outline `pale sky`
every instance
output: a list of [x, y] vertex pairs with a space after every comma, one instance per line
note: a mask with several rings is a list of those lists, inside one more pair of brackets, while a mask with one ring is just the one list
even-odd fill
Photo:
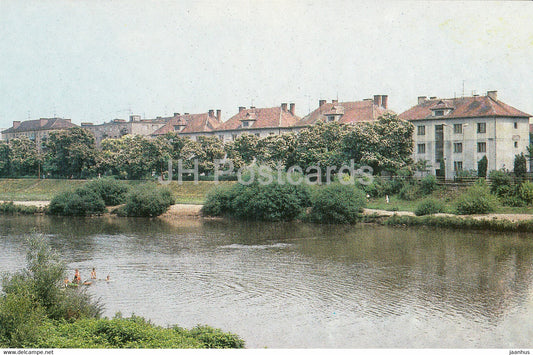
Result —
[[487, 90], [497, 90], [500, 100], [533, 115], [533, 2], [387, 1], [236, 1], [142, 1], [132, 0], [50, 1], [0, 0], [0, 128], [10, 127], [13, 121], [55, 116], [69, 118], [75, 123], [86, 122], [102, 123], [115, 118], [127, 118], [131, 112], [149, 118], [180, 112], [198, 113], [221, 108], [224, 121], [236, 113], [239, 106], [273, 107], [285, 102], [296, 102], [296, 115], [303, 116], [317, 107], [319, 99], [353, 101], [371, 97], [375, 94], [389, 94], [389, 108], [399, 113], [416, 104], [417, 96], [453, 97], [462, 95], [464, 81], [465, 94], [485, 94]]

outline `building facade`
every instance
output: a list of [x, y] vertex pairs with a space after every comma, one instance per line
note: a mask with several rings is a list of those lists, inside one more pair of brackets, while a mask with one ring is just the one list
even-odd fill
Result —
[[216, 110], [216, 116], [214, 110], [209, 110], [207, 113], [193, 114], [186, 113], [182, 115], [178, 113], [174, 114], [174, 116], [166, 122], [166, 124], [151, 134], [152, 137], [162, 136], [168, 133], [176, 133], [182, 136], [191, 138], [191, 139], [196, 140], [198, 136], [209, 136], [213, 135], [214, 130], [221, 125], [221, 110]]
[[530, 115], [508, 105], [497, 99], [497, 91], [489, 91], [486, 96], [477, 96], [446, 99], [419, 97], [417, 105], [399, 115], [399, 118], [410, 121], [415, 127], [413, 157], [415, 161], [427, 161], [430, 173], [448, 179], [452, 179], [458, 176], [462, 171], [477, 170], [478, 161], [486, 156], [488, 160], [488, 166], [487, 171], [504, 169], [513, 170], [515, 155], [526, 152], [529, 144], [529, 123]]
[[294, 126], [300, 121], [300, 117], [295, 115], [295, 104], [291, 103], [289, 107], [286, 102], [279, 105], [281, 106], [268, 108], [257, 108], [252, 106], [248, 110], [244, 107], [239, 107], [239, 112], [218, 127], [218, 128], [211, 133], [223, 141], [233, 141], [241, 134], [246, 133], [255, 135], [261, 138], [273, 135], [278, 135], [295, 131]]
[[165, 125], [167, 121], [173, 117], [158, 117], [154, 119], [141, 119], [141, 115], [131, 115], [128, 121], [121, 119], [115, 119], [105, 123], [97, 125], [90, 123], [82, 123], [81, 127], [92, 132], [95, 137], [97, 147], [100, 147], [102, 140], [109, 138], [119, 138], [126, 135], [140, 135], [150, 137], [152, 133]]
[[67, 129], [78, 126], [72, 123], [71, 119], [55, 118], [41, 118], [37, 120], [17, 121], [13, 121], [13, 126], [3, 131], [2, 132], [2, 139], [8, 141], [14, 138], [25, 136], [36, 143], [37, 147], [41, 147], [42, 143], [49, 137], [50, 132], [60, 130]]
[[300, 121], [296, 123], [294, 127], [298, 130], [313, 125], [318, 122], [337, 122], [347, 124], [354, 124], [362, 122], [369, 122], [374, 121], [386, 113], [395, 113], [388, 109], [388, 95], [374, 95], [374, 99], [367, 99], [360, 101], [338, 102], [338, 100], [333, 100], [329, 103], [325, 100], [319, 100], [318, 108], [307, 115]]

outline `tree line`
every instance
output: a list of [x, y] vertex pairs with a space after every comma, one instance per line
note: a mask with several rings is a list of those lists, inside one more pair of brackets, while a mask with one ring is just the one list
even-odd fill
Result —
[[411, 123], [398, 119], [396, 115], [387, 114], [373, 122], [350, 125], [334, 122], [317, 124], [295, 133], [289, 133], [261, 138], [251, 134], [242, 134], [233, 141], [225, 142], [213, 136], [200, 136], [194, 140], [172, 133], [152, 139], [147, 137], [127, 135], [120, 138], [103, 140], [98, 150], [91, 131], [77, 127], [66, 130], [50, 132], [48, 139], [38, 147], [35, 142], [26, 137], [13, 138], [8, 143], [0, 141], [0, 177], [42, 176], [53, 178], [90, 178], [100, 176], [114, 176], [121, 179], [147, 179], [165, 174], [170, 159], [177, 166], [178, 159], [182, 161], [184, 168], [191, 169], [197, 159], [199, 175], [208, 176], [214, 174], [214, 161], [226, 157], [232, 160], [235, 170], [254, 162], [284, 169], [296, 165], [303, 169], [313, 166], [324, 168], [333, 166], [340, 167], [353, 160], [357, 166], [367, 165], [373, 168], [374, 172], [387, 171], [394, 173], [403, 168], [412, 166], [413, 127]]

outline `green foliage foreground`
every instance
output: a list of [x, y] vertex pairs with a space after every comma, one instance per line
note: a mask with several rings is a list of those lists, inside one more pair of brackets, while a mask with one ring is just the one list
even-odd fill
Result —
[[65, 266], [45, 242], [43, 238], [29, 238], [29, 251], [27, 255], [27, 268], [12, 275], [6, 275], [2, 281], [2, 291], [0, 295], [0, 348], [22, 348], [26, 347], [37, 348], [244, 348], [244, 341], [236, 335], [207, 326], [198, 326], [189, 330], [175, 326], [171, 327], [159, 327], [142, 318], [133, 315], [129, 318], [123, 318], [119, 315], [112, 319], [101, 319], [102, 305], [81, 288], [64, 288]]

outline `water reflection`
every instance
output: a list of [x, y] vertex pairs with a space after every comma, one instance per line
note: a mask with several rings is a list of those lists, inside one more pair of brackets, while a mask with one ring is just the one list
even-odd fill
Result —
[[111, 283], [98, 283], [90, 290], [104, 299], [108, 316], [119, 310], [126, 314], [135, 312], [162, 324], [178, 323], [184, 326], [207, 323], [241, 334], [251, 347], [521, 347], [526, 347], [533, 334], [533, 298], [532, 294], [533, 238], [524, 234], [505, 234], [426, 229], [387, 228], [373, 225], [341, 226], [319, 226], [301, 223], [238, 223], [234, 221], [190, 219], [180, 220], [103, 218], [85, 219], [39, 217], [5, 217], [0, 224], [1, 246], [6, 252], [0, 263], [3, 269], [13, 270], [23, 266], [24, 236], [33, 231], [47, 235], [52, 243], [69, 262], [69, 266], [88, 270], [95, 265], [100, 273], [110, 273], [115, 281]]

